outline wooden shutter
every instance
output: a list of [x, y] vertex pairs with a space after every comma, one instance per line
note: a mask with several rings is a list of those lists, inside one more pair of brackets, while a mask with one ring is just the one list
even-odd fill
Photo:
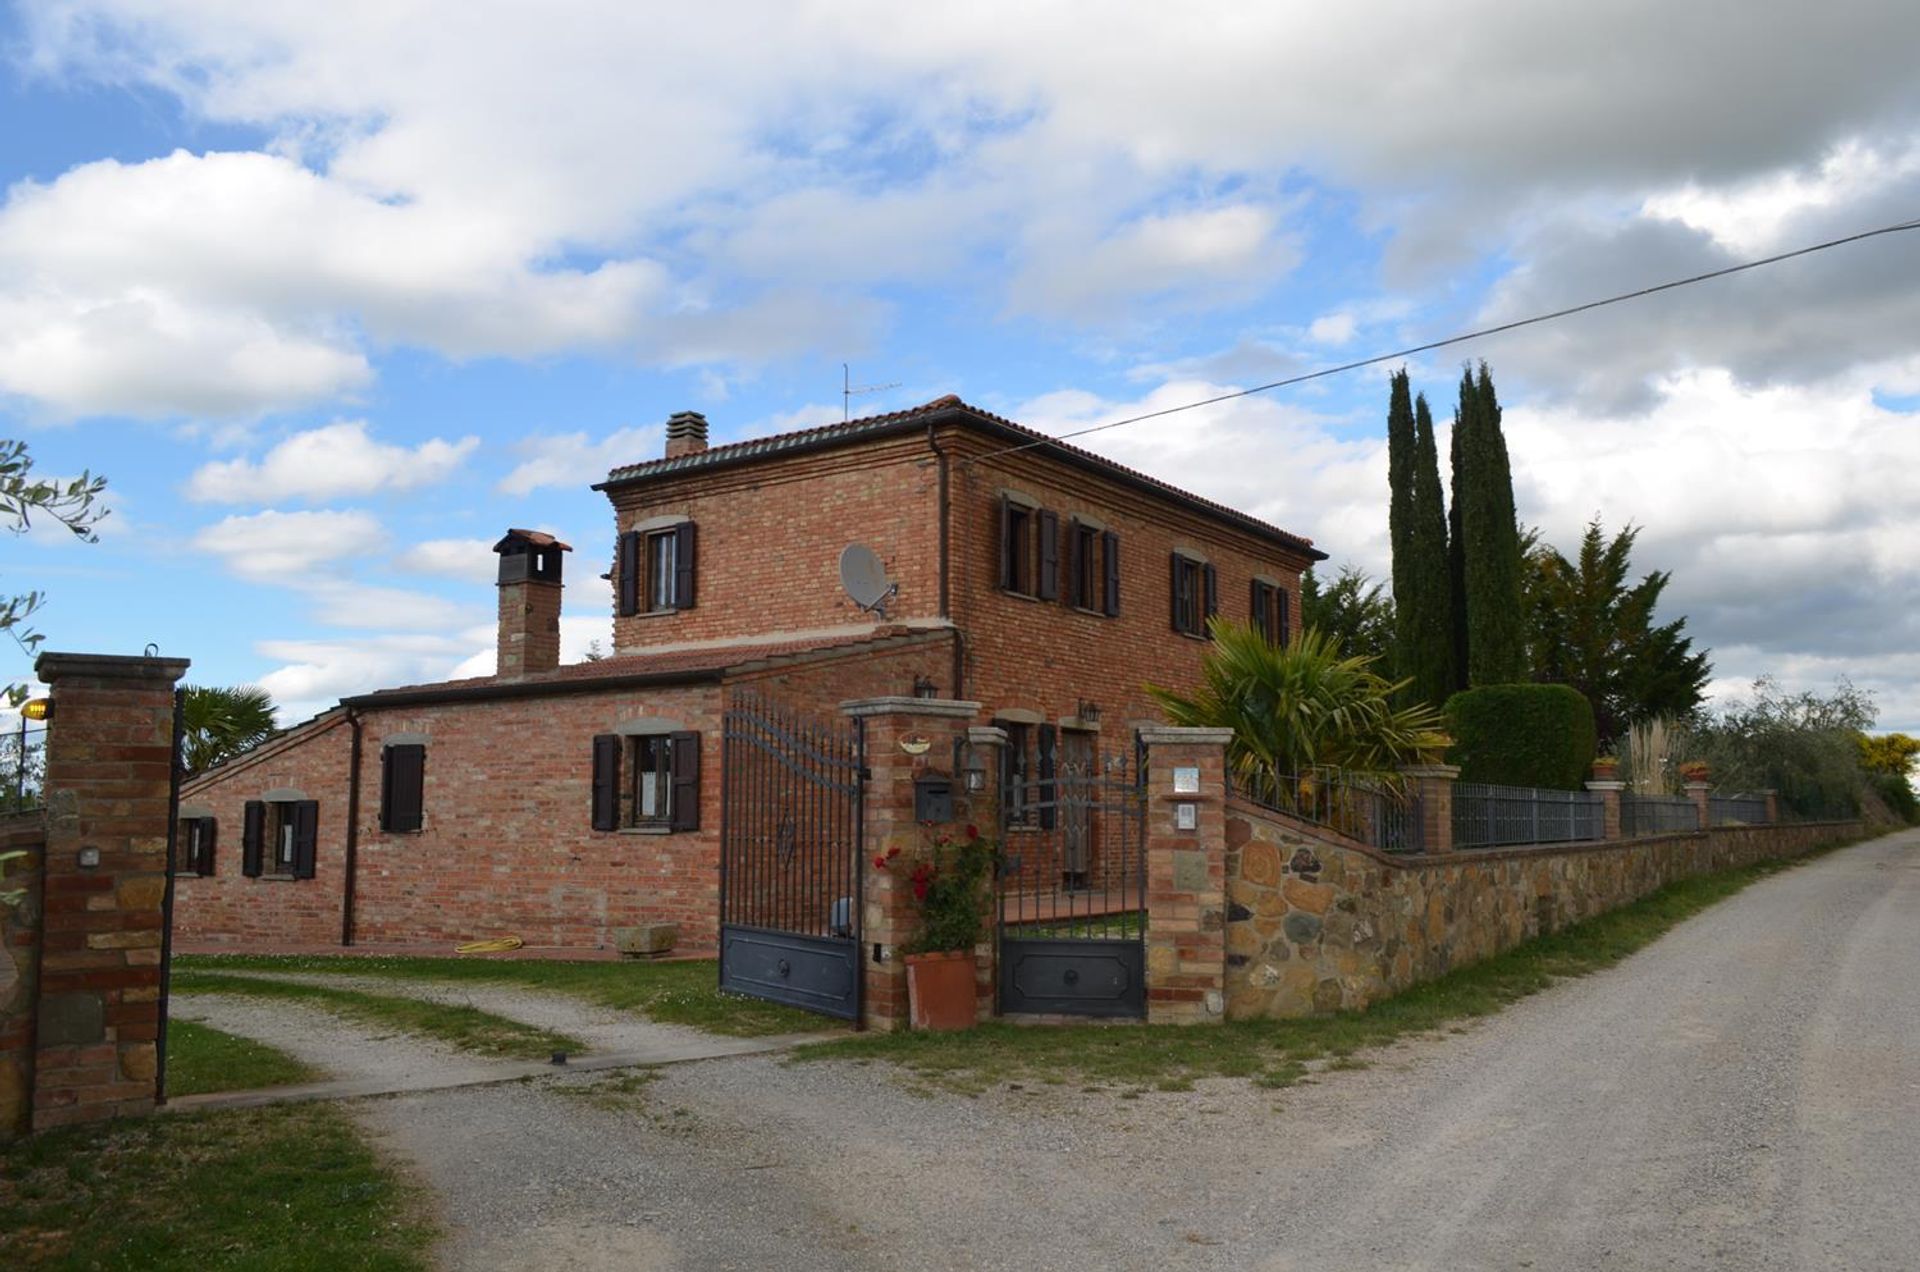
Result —
[[1254, 629], [1270, 642], [1272, 639], [1268, 603], [1268, 585], [1257, 579], [1252, 579], [1250, 587], [1250, 616]]
[[1000, 499], [999, 533], [1000, 587], [1004, 590], [1013, 590], [1016, 580], [1013, 535], [1013, 505], [1010, 498], [1004, 495]]
[[1290, 641], [1291, 612], [1291, 593], [1284, 587], [1275, 588], [1275, 603], [1277, 614], [1276, 626], [1278, 643], [1284, 646]]
[[[1078, 608], [1081, 600], [1082, 574], [1081, 548], [1083, 540], [1082, 528], [1077, 518], [1070, 518], [1066, 529], [1064, 558], [1061, 571], [1061, 597], [1066, 605]], [[1089, 559], [1086, 566], [1092, 566]]]
[[1058, 600], [1060, 593], [1060, 564], [1059, 521], [1057, 513], [1042, 509], [1036, 515], [1039, 544], [1039, 567], [1035, 595], [1042, 600]]
[[243, 855], [242, 872], [245, 877], [259, 877], [263, 872], [263, 856], [266, 810], [265, 801], [254, 800], [245, 802], [243, 822]]
[[1182, 595], [1185, 579], [1184, 562], [1177, 553], [1171, 556], [1171, 575], [1170, 592], [1172, 629], [1177, 632], [1184, 632]]
[[217, 843], [218, 822], [214, 817], [201, 819], [200, 844], [200, 854], [197, 870], [198, 875], [211, 876], [215, 874], [215, 851]]
[[1038, 726], [1037, 740], [1038, 762], [1038, 808], [1040, 829], [1053, 830], [1056, 825], [1055, 791], [1057, 730], [1054, 725], [1044, 723]]
[[423, 827], [424, 765], [425, 746], [418, 743], [385, 747], [383, 754], [383, 780], [381, 814], [383, 831], [403, 833], [419, 831]]
[[700, 737], [696, 732], [675, 732], [670, 735], [671, 759], [670, 828], [675, 831], [695, 831], [700, 827]]
[[294, 804], [294, 877], [301, 879], [313, 879], [316, 873], [318, 800], [304, 800]]
[[626, 531], [618, 536], [616, 558], [616, 583], [617, 615], [630, 617], [640, 612], [643, 568], [642, 557], [643, 537], [638, 531]]
[[674, 608], [683, 610], [694, 608], [696, 589], [696, 528], [693, 522], [683, 522], [675, 528], [675, 557]]
[[1207, 622], [1218, 613], [1218, 583], [1216, 567], [1208, 562], [1202, 569], [1204, 588], [1204, 607], [1202, 623], [1202, 634], [1210, 632]]
[[591, 825], [595, 831], [614, 831], [618, 824], [618, 799], [621, 738], [616, 735], [598, 735], [593, 738], [592, 750]]
[[1116, 532], [1108, 531], [1102, 533], [1102, 550], [1104, 578], [1103, 612], [1109, 616], [1117, 616], [1120, 611], [1120, 572], [1119, 541]]

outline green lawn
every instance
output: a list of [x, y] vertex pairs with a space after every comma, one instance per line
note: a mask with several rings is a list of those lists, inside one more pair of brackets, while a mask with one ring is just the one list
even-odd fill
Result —
[[168, 1021], [167, 1064], [167, 1091], [170, 1097], [216, 1092], [293, 1085], [317, 1081], [326, 1076], [318, 1070], [270, 1046], [181, 1018]]
[[753, 999], [719, 993], [715, 961], [701, 960], [650, 963], [447, 957], [194, 955], [175, 959], [176, 976], [231, 970], [318, 973], [413, 980], [501, 984], [572, 995], [605, 1006], [638, 1013], [661, 1022], [685, 1025], [728, 1036], [753, 1036], [816, 1031], [833, 1026], [826, 1018]]
[[0, 1267], [12, 1269], [202, 1272], [207, 1269], [252, 1269], [261, 1272], [394, 1272], [428, 1268], [434, 1233], [421, 1192], [375, 1157], [343, 1113], [325, 1104], [293, 1104], [253, 1110], [158, 1116], [48, 1133], [0, 1151]]
[[1148, 1089], [1183, 1090], [1201, 1077], [1244, 1077], [1266, 1086], [1283, 1087], [1307, 1074], [1309, 1065], [1356, 1067], [1353, 1053], [1407, 1036], [1439, 1031], [1494, 1012], [1565, 977], [1578, 976], [1612, 965], [1692, 915], [1792, 863], [1770, 863], [1677, 882], [1641, 900], [1384, 1000], [1362, 1011], [1290, 1020], [1235, 1021], [1216, 1026], [1188, 1027], [1095, 1024], [1054, 1027], [991, 1023], [964, 1032], [865, 1034], [802, 1049], [792, 1055], [795, 1063], [826, 1060], [886, 1061], [902, 1066], [930, 1085], [970, 1094], [1003, 1085], [1063, 1085], [1137, 1093]]
[[468, 1006], [442, 1004], [396, 995], [386, 995], [329, 986], [222, 974], [202, 966], [176, 967], [172, 977], [172, 992], [184, 994], [228, 994], [285, 1000], [325, 1009], [358, 1021], [436, 1040], [466, 1051], [502, 1058], [545, 1059], [554, 1051], [586, 1052], [587, 1044], [568, 1035], [518, 1022]]

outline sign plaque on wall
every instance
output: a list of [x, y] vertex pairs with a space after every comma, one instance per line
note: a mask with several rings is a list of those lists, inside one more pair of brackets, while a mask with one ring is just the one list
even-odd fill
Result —
[[1198, 766], [1182, 766], [1173, 768], [1173, 792], [1177, 794], [1198, 794], [1200, 790], [1200, 770]]

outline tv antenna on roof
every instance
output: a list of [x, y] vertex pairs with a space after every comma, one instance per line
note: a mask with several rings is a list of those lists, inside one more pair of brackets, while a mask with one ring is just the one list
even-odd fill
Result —
[[850, 409], [851, 397], [901, 387], [900, 382], [855, 386], [851, 384], [849, 364], [843, 362], [843, 422], [850, 419]]
[[881, 619], [886, 619], [885, 606], [899, 591], [898, 584], [888, 579], [885, 564], [873, 550], [856, 542], [844, 548], [840, 556], [839, 569], [842, 585], [849, 596], [861, 610], [878, 614]]

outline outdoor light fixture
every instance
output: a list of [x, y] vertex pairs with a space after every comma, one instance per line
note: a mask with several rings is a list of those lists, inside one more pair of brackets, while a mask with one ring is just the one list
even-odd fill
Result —
[[965, 787], [967, 791], [977, 793], [986, 789], [986, 771], [980, 754], [975, 750], [969, 755], [965, 773]]
[[1097, 703], [1090, 700], [1081, 700], [1077, 707], [1077, 716], [1082, 723], [1089, 724], [1097, 723], [1100, 717], [1100, 709]]
[[41, 721], [50, 720], [52, 713], [52, 704], [49, 698], [37, 698], [24, 703], [21, 709], [22, 718], [26, 720]]
[[937, 684], [928, 677], [917, 675], [913, 683], [913, 697], [920, 699], [934, 699], [937, 695]]

